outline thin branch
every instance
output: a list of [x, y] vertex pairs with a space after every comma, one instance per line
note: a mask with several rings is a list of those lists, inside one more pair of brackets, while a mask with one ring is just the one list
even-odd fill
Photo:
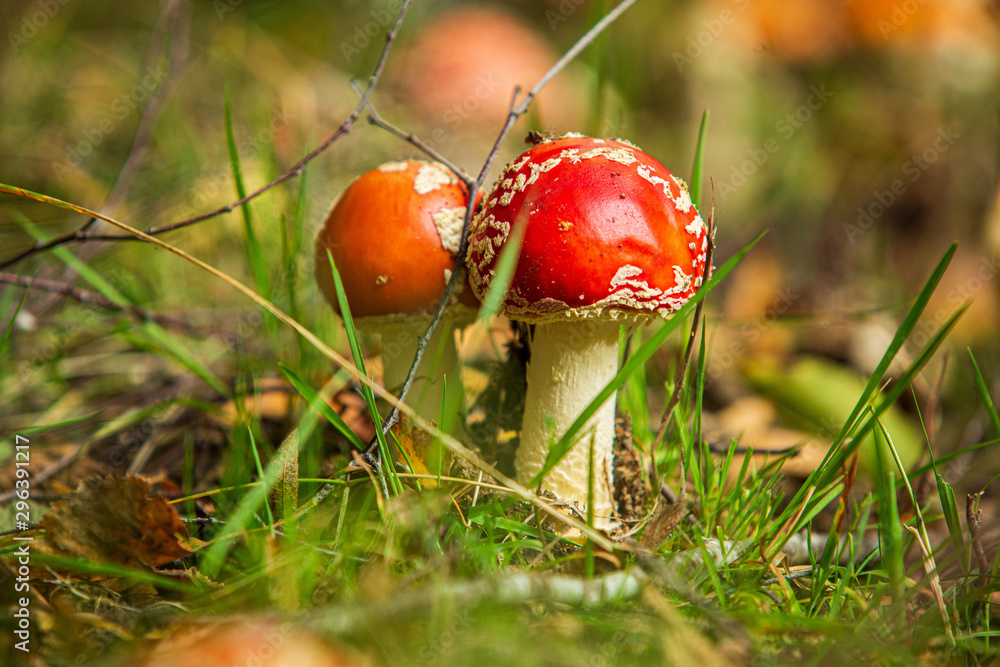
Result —
[[105, 214], [58, 199], [0, 183], [0, 195], [5, 194], [39, 202], [74, 211], [89, 217], [95, 217], [129, 233], [143, 237], [146, 241], [163, 249], [192, 264], [237, 290], [293, 330], [323, 355], [397, 409], [401, 409], [417, 426], [439, 440], [452, 454], [462, 458], [474, 467], [490, 475], [500, 483], [506, 485], [513, 493], [537, 507], [556, 520], [585, 535], [598, 546], [609, 551], [619, 548], [598, 531], [559, 510], [524, 486], [511, 479], [450, 435], [439, 430], [434, 424], [423, 419], [391, 393], [358, 370], [356, 366], [328, 345], [314, 333], [246, 285], [219, 269], [195, 257], [178, 247], [141, 231]]
[[[297, 162], [288, 170], [265, 185], [237, 200], [209, 212], [169, 224], [142, 230], [147, 236], [155, 236], [189, 226], [230, 212], [279, 185], [302, 174], [306, 166], [339, 139], [350, 132], [366, 106], [371, 95], [381, 78], [392, 46], [412, 0], [404, 0], [393, 26], [386, 36], [386, 41], [375, 69], [356, 107], [337, 129], [322, 143]], [[53, 239], [41, 246], [34, 246], [12, 259], [0, 264], [0, 269], [6, 268], [40, 251], [73, 242], [92, 241], [135, 241], [146, 242], [142, 238], [127, 234], [93, 234], [86, 230], [91, 224], [89, 219], [86, 225], [74, 231]]]
[[[664, 486], [660, 482], [659, 471], [656, 464], [656, 453], [663, 441], [674, 410], [679, 402], [686, 383], [687, 373], [701, 321], [704, 299], [696, 305], [688, 342], [683, 358], [676, 371], [673, 392], [661, 419], [661, 424], [650, 447], [652, 488], [663, 490]], [[713, 190], [713, 200], [707, 224], [708, 247], [706, 252], [704, 284], [710, 276], [715, 246], [714, 238], [715, 234], [715, 207]], [[680, 450], [680, 479], [679, 484], [680, 492], [676, 502], [682, 512], [687, 500], [686, 489], [686, 463], [683, 448]]]
[[421, 139], [415, 133], [408, 133], [387, 120], [376, 111], [373, 104], [369, 100], [367, 107], [369, 123], [375, 126], [379, 127], [413, 145], [432, 159], [446, 166], [470, 189], [477, 184], [468, 173]]
[[977, 586], [986, 586], [989, 582], [990, 568], [981, 537], [981, 528], [982, 510], [978, 508], [978, 502], [982, 492], [967, 495], [966, 516], [972, 550], [979, 568], [980, 575], [976, 582]]
[[[508, 116], [474, 184], [467, 194], [466, 212], [459, 247], [455, 255], [456, 266], [463, 267], [468, 247], [468, 237], [477, 194], [483, 185], [504, 141], [518, 119], [525, 114], [532, 101], [556, 75], [625, 11], [635, 4], [637, 0], [623, 0], [580, 38], [529, 91], [518, 103], [520, 89], [515, 87]], [[416, 376], [419, 367], [428, 346], [460, 281], [465, 279], [465, 271], [454, 271], [444, 290], [440, 304], [424, 334], [419, 338], [415, 357], [398, 397], [399, 402], [404, 402]], [[394, 407], [382, 425], [383, 433], [387, 433], [399, 420], [399, 409]], [[373, 439], [364, 452], [366, 460], [374, 460], [374, 454], [377, 450], [377, 440]]]
[[80, 303], [99, 307], [110, 311], [123, 312], [139, 320], [153, 322], [167, 328], [178, 330], [191, 334], [199, 334], [198, 329], [185, 321], [160, 315], [150, 313], [140, 307], [129, 304], [123, 305], [117, 303], [100, 294], [80, 289], [64, 282], [33, 277], [0, 271], [0, 284], [16, 285], [32, 289], [36, 289], [70, 298]]
[[383, 626], [411, 616], [425, 614], [427, 609], [436, 607], [446, 601], [448, 608], [457, 608], [462, 619], [469, 608], [481, 603], [493, 605], [518, 605], [532, 600], [592, 609], [623, 602], [639, 596], [649, 579], [641, 568], [634, 567], [627, 572], [613, 572], [588, 580], [570, 576], [547, 573], [541, 575], [521, 572], [417, 587], [397, 593], [382, 601], [365, 604], [353, 604], [329, 607], [314, 615], [308, 622], [312, 628], [324, 635], [350, 635], [374, 626]]
[[[167, 33], [174, 29], [168, 57], [169, 69], [143, 109], [125, 161], [108, 196], [103, 208], [114, 208], [124, 197], [131, 185], [152, 136], [152, 131], [188, 60], [190, 17], [182, 0], [171, 0], [164, 3], [153, 27], [153, 33], [142, 64], [143, 71], [147, 70], [158, 56]], [[32, 255], [72, 241], [83, 241], [93, 237], [89, 233], [99, 220], [91, 217], [75, 231], [45, 242], [37, 242], [18, 255], [0, 264], [0, 269], [8, 268]], [[68, 269], [59, 277], [65, 281], [71, 280], [73, 273]]]
[[190, 28], [190, 17], [185, 0], [171, 0], [165, 3], [157, 20], [156, 29], [143, 65], [147, 67], [156, 57], [165, 34], [168, 30], [172, 36], [169, 54], [169, 71], [150, 99], [141, 117], [125, 162], [111, 191], [107, 205], [113, 208], [125, 195], [129, 189], [152, 137], [153, 130], [160, 115], [188, 61]]
[[[696, 341], [704, 303], [704, 299], [696, 305], [688, 341], [683, 358], [676, 371], [674, 381], [674, 389], [662, 417], [660, 426], [650, 448], [651, 455], [655, 461], [656, 452], [664, 438], [673, 412], [680, 400], [681, 395], [686, 384], [687, 372]], [[713, 202], [707, 225], [708, 245], [705, 264], [706, 268], [705, 282], [707, 282], [711, 269], [714, 250], [714, 195]]]

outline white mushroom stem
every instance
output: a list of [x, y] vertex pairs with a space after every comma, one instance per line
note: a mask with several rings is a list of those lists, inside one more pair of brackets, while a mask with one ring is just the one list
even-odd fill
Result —
[[[455, 341], [454, 326], [443, 321], [437, 328], [427, 348], [405, 402], [414, 408], [421, 417], [441, 425], [445, 383], [446, 378], [448, 414], [456, 417], [456, 427], [463, 405], [463, 396], [459, 360]], [[416, 353], [418, 340], [427, 328], [427, 321], [416, 323], [395, 323], [379, 328], [382, 338], [383, 384], [390, 391], [398, 394], [405, 380]]]
[[[527, 482], [541, 469], [549, 451], [549, 440], [558, 441], [582, 412], [615, 375], [618, 368], [619, 323], [599, 320], [536, 324], [531, 345], [531, 358], [527, 372], [527, 388], [521, 438], [516, 460], [517, 475], [521, 482]], [[615, 398], [613, 394], [601, 406], [575, 438], [570, 450], [541, 482], [541, 489], [552, 492], [562, 501], [575, 504], [586, 513], [590, 450], [593, 446], [594, 525], [599, 528], [613, 528], [613, 449], [615, 410]]]

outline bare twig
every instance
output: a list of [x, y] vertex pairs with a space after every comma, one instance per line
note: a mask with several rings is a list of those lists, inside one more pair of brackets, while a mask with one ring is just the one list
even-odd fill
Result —
[[942, 622], [951, 643], [954, 647], [955, 639], [947, 607], [941, 586], [940, 579], [931, 551], [930, 545], [926, 544], [921, 532], [912, 526], [904, 524], [903, 526], [914, 536], [922, 555], [922, 563], [927, 574], [930, 587], [942, 619]]
[[164, 3], [154, 29], [154, 33], [143, 65], [145, 71], [159, 55], [160, 45], [168, 31], [172, 37], [169, 54], [169, 69], [164, 79], [150, 99], [141, 117], [125, 162], [111, 191], [107, 205], [113, 208], [128, 192], [151, 139], [153, 130], [163, 108], [174, 89], [180, 75], [187, 64], [190, 27], [190, 15], [186, 0], [172, 0]]
[[64, 282], [32, 277], [0, 271], [0, 284], [16, 285], [60, 295], [70, 298], [80, 303], [95, 306], [117, 312], [123, 312], [139, 320], [153, 322], [167, 328], [178, 330], [191, 334], [199, 333], [196, 328], [184, 321], [169, 317], [150, 313], [140, 307], [129, 304], [121, 305], [99, 294], [80, 289]]
[[[651, 454], [655, 457], [656, 452], [663, 440], [673, 412], [680, 400], [681, 395], [686, 384], [687, 371], [697, 338], [704, 303], [704, 299], [696, 305], [687, 346], [681, 362], [676, 369], [674, 381], [674, 389], [662, 417], [660, 426], [650, 448]], [[708, 245], [706, 256], [706, 268], [705, 283], [709, 277], [714, 250], [714, 198], [707, 225]]]
[[983, 492], [973, 494], [967, 494], [966, 515], [972, 549], [978, 564], [980, 575], [977, 581], [977, 586], [986, 586], [989, 581], [990, 568], [981, 537], [981, 528], [982, 510], [978, 508], [978, 501]]
[[[171, 0], [164, 3], [157, 18], [142, 66], [144, 72], [160, 55], [160, 50], [168, 32], [172, 34], [169, 56], [169, 70], [156, 88], [142, 112], [125, 161], [103, 207], [112, 209], [120, 203], [129, 190], [152, 136], [153, 129], [187, 62], [190, 24], [190, 16], [184, 0]], [[97, 218], [91, 217], [74, 232], [42, 242], [37, 242], [18, 255], [0, 264], [0, 269], [7, 268], [34, 254], [74, 241], [83, 241], [95, 236], [89, 231], [99, 222]], [[68, 268], [61, 276], [60, 280], [69, 281], [74, 273]], [[47, 306], [43, 303], [40, 307], [43, 311]]]
[[390, 122], [378, 113], [369, 99], [367, 106], [369, 121], [372, 125], [379, 127], [411, 144], [436, 161], [446, 166], [460, 178], [467, 188], [471, 189], [476, 185], [476, 181], [464, 170], [421, 139], [415, 133], [408, 133]]
[[[169, 224], [142, 230], [147, 236], [155, 236], [189, 226], [230, 212], [270, 190], [276, 186], [302, 174], [308, 164], [343, 136], [349, 133], [365, 108], [369, 98], [380, 80], [391, 49], [403, 20], [412, 0], [404, 0], [393, 26], [386, 35], [386, 41], [377, 64], [360, 100], [354, 109], [332, 135], [296, 163], [288, 170], [265, 185], [237, 200], [209, 212]], [[12, 259], [0, 264], [0, 269], [6, 268], [40, 251], [73, 242], [94, 241], [136, 241], [145, 242], [143, 238], [128, 234], [95, 234], [88, 231], [91, 223], [89, 219], [86, 224], [75, 231], [53, 239], [40, 246], [34, 246]]]
[[337, 607], [329, 607], [314, 615], [308, 622], [315, 630], [328, 635], [350, 635], [376, 625], [384, 625], [415, 614], [423, 614], [444, 599], [451, 608], [464, 609], [486, 601], [491, 605], [519, 604], [534, 600], [588, 608], [595, 608], [637, 598], [649, 579], [641, 568], [635, 567], [627, 572], [614, 572], [589, 580], [549, 573], [541, 575], [521, 572], [471, 580], [429, 585], [399, 592], [382, 601], [366, 604], [354, 603]]
[[[656, 465], [656, 453], [663, 441], [674, 410], [679, 402], [686, 382], [688, 368], [696, 341], [704, 303], [704, 299], [696, 305], [688, 342], [683, 358], [675, 373], [674, 388], [670, 399], [661, 419], [661, 423], [650, 448], [653, 488], [663, 488], [659, 483], [659, 472]], [[704, 284], [710, 277], [715, 246], [714, 239], [715, 226], [714, 219], [714, 189], [712, 205], [707, 223], [707, 231], [708, 245], [706, 255]], [[680, 482], [680, 495], [677, 500], [677, 504], [682, 508], [686, 502], [686, 474], [683, 447], [680, 454], [681, 477]]]
[[599, 532], [557, 508], [514, 480], [505, 475], [457, 440], [422, 418], [383, 387], [361, 372], [350, 362], [307, 328], [249, 287], [217, 268], [195, 257], [178, 247], [143, 232], [110, 216], [69, 202], [0, 183], [0, 194], [6, 194], [74, 211], [89, 217], [95, 217], [169, 252], [224, 282], [251, 300], [293, 330], [323, 355], [343, 369], [356, 380], [370, 388], [377, 395], [412, 419], [414, 424], [438, 440], [454, 455], [462, 458], [474, 467], [490, 475], [516, 495], [529, 502], [558, 521], [585, 535], [598, 546], [609, 551], [619, 548]]
[[[486, 159], [473, 187], [469, 188], [465, 215], [459, 248], [455, 254], [457, 266], [463, 266], [468, 247], [468, 237], [478, 191], [483, 185], [504, 141], [516, 122], [527, 110], [532, 101], [557, 74], [612, 23], [638, 0], [623, 0], [580, 38], [529, 91], [519, 102], [520, 88], [514, 90], [507, 119]], [[429, 344], [444, 314], [445, 309], [460, 281], [465, 279], [464, 271], [454, 271], [443, 293], [440, 304], [424, 334], [419, 338], [415, 357], [398, 397], [400, 402], [404, 402]], [[383, 433], [387, 433], [399, 420], [399, 410], [395, 407], [383, 423]], [[366, 459], [373, 460], [377, 447], [377, 440], [373, 439], [364, 452]]]

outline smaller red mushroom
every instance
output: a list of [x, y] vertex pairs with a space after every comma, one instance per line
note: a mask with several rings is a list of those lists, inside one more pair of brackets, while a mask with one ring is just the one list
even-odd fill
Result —
[[[355, 179], [329, 209], [315, 243], [316, 277], [323, 294], [339, 315], [339, 308], [327, 252], [331, 254], [338, 269], [353, 318], [360, 330], [382, 335], [383, 384], [393, 392], [401, 387], [415, 355], [417, 340], [431, 320], [453, 271], [467, 202], [467, 189], [451, 170], [438, 163], [410, 160], [383, 164]], [[408, 400], [424, 418], [437, 421], [441, 419], [442, 374], [447, 374], [448, 405], [460, 410], [462, 394], [453, 326], [458, 323], [471, 321], [479, 304], [462, 282], [425, 355]]]
[[[494, 276], [499, 255], [514, 226], [524, 228], [520, 257], [501, 308], [508, 317], [535, 324], [528, 374], [526, 405], [516, 465], [519, 479], [526, 482], [541, 470], [552, 438], [558, 439], [617, 372], [619, 324], [635, 324], [670, 316], [692, 297], [704, 279], [708, 242], [707, 227], [692, 202], [685, 184], [652, 157], [627, 142], [569, 135], [539, 142], [506, 167], [472, 226], [467, 264], [472, 289], [482, 298]], [[587, 503], [590, 449], [593, 445], [596, 526], [606, 528], [614, 527], [612, 450], [616, 401], [611, 397], [583, 428], [567, 455], [542, 480], [541, 488], [583, 509]]]

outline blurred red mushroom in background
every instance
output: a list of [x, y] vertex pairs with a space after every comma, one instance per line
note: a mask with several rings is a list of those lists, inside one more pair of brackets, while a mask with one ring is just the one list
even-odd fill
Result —
[[820, 61], [833, 57], [843, 50], [848, 41], [840, 3], [829, 0], [752, 0], [748, 9], [752, 14], [760, 38], [768, 51], [786, 61], [804, 63]]
[[[515, 85], [527, 92], [555, 63], [558, 57], [551, 46], [528, 24], [507, 11], [489, 7], [475, 7], [455, 10], [441, 15], [425, 25], [405, 47], [395, 64], [394, 86], [402, 102], [429, 125], [427, 137], [436, 144], [444, 142], [457, 132], [465, 134], [487, 131], [494, 136], [506, 118]], [[582, 100], [564, 71], [548, 85], [533, 105], [532, 114], [540, 119], [544, 130], [565, 129], [579, 122]]]
[[173, 627], [167, 638], [155, 644], [145, 657], [134, 656], [130, 661], [118, 663], [142, 667], [245, 667], [251, 665], [262, 667], [367, 667], [373, 663], [368, 658], [344, 647], [337, 647], [292, 623], [261, 616], [223, 618], [212, 622]]

